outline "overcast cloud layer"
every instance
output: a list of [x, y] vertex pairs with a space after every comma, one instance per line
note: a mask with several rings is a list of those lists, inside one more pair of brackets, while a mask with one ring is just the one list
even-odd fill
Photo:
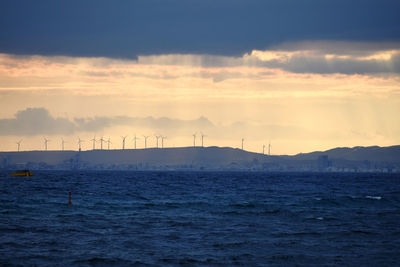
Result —
[[135, 58], [139, 55], [168, 54], [174, 53], [187, 54], [229, 55], [240, 56], [255, 49], [262, 50], [281, 43], [305, 40], [385, 41], [400, 41], [400, 17], [398, 13], [400, 9], [400, 1], [392, 0], [261, 0], [125, 0], [118, 1], [98, 0], [68, 0], [64, 1], [44, 0], [33, 1], [29, 0], [2, 0], [0, 4], [0, 52], [16, 54], [64, 55], [75, 56], [97, 56], [127, 58]]

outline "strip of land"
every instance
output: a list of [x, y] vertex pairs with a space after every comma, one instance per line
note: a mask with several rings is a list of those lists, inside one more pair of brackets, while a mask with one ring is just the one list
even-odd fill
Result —
[[0, 169], [47, 169], [70, 170], [84, 169], [91, 170], [213, 170], [243, 170], [266, 171], [338, 171], [349, 172], [353, 171], [362, 172], [400, 172], [400, 146], [381, 147], [372, 146], [370, 147], [336, 148], [331, 150], [300, 154], [292, 156], [282, 155], [267, 155], [226, 147], [197, 147], [136, 149], [116, 150], [63, 151], [32, 151], [10, 152], [0, 152]]

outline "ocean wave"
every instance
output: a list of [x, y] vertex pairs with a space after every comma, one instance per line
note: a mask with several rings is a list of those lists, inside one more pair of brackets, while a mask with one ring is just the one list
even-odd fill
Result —
[[109, 257], [111, 258], [99, 257], [90, 257], [92, 258], [81, 259], [74, 261], [74, 264], [82, 265], [83, 264], [88, 264], [92, 266], [110, 266], [108, 265], [117, 266], [131, 266], [135, 264], [146, 264], [140, 261], [136, 261], [134, 262], [119, 258]]
[[235, 204], [230, 204], [229, 206], [237, 208], [255, 208], [256, 206], [256, 204], [252, 203], [233, 203]]
[[276, 214], [281, 212], [281, 210], [279, 209], [273, 209], [269, 210], [263, 210], [247, 211], [243, 211], [231, 210], [225, 211], [213, 212], [214, 214], [233, 215], [261, 215]]
[[245, 245], [249, 243], [248, 241], [238, 241], [236, 242], [219, 243], [215, 243], [214, 242], [213, 247], [220, 248], [235, 247], [239, 247]]
[[383, 198], [380, 196], [370, 196], [368, 195], [364, 198], [376, 200], [380, 200]]
[[194, 223], [190, 221], [167, 221], [166, 223], [171, 226], [174, 227], [189, 227], [194, 226]]
[[374, 232], [362, 230], [353, 230], [350, 232], [354, 233], [359, 234], [376, 234]]
[[299, 237], [316, 236], [322, 236], [323, 234], [324, 233], [316, 232], [286, 232], [282, 233], [277, 233], [272, 235], [275, 237]]
[[189, 265], [187, 266], [202, 264], [207, 264], [205, 265], [213, 264], [215, 263], [215, 259], [209, 258], [202, 260], [191, 257], [186, 257], [182, 258], [162, 258], [158, 261], [164, 264], [184, 265]]
[[328, 204], [337, 206], [341, 205], [347, 201], [349, 200], [354, 201], [358, 201], [367, 199], [372, 200], [380, 200], [384, 198], [381, 196], [374, 196], [370, 195], [362, 196], [349, 195], [345, 196], [344, 194], [344, 196], [324, 197], [318, 197], [313, 199], [321, 203], [330, 203]]
[[[314, 265], [391, 266], [400, 261], [399, 251], [400, 185], [398, 176], [387, 180], [347, 175], [340, 179], [322, 174], [298, 177], [294, 174], [274, 174], [276, 178], [264, 173], [235, 173], [235, 179], [228, 173], [204, 173], [205, 178], [199, 180], [196, 173], [179, 173], [169, 172], [160, 178], [155, 173], [117, 172], [95, 172], [90, 172], [83, 178], [73, 171], [67, 178], [38, 179], [39, 175], [29, 183], [0, 179], [0, 188], [7, 189], [1, 196], [0, 207], [0, 249], [0, 265], [41, 266], [50, 265], [73, 266], [176, 266], [180, 265], [195, 266], [260, 266], [269, 264], [275, 266]], [[75, 192], [72, 198], [73, 205], [67, 205], [68, 195], [66, 191]], [[382, 247], [376, 244], [384, 244], [389, 250], [382, 252]], [[56, 171], [48, 171], [50, 177]], [[44, 254], [43, 259], [35, 255]], [[44, 181], [50, 184], [42, 187]]]

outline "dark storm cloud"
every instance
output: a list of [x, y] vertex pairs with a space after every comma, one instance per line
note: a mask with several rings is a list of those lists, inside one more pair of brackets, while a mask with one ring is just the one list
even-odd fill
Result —
[[400, 40], [400, 17], [397, 13], [400, 9], [400, 1], [394, 0], [331, 0], [121, 0], [117, 1], [101, 0], [68, 0], [64, 1], [44, 0], [2, 0], [0, 4], [0, 52], [19, 54], [63, 55], [76, 56], [99, 56], [125, 58], [134, 58], [139, 55], [181, 53], [188, 54], [241, 55], [254, 49], [264, 49], [283, 42], [290, 42], [302, 40], [394, 41]]

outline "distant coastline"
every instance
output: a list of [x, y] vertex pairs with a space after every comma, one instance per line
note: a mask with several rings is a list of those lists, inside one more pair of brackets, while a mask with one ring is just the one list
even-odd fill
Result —
[[33, 170], [154, 170], [235, 170], [260, 171], [311, 171], [334, 172], [400, 172], [400, 146], [381, 147], [373, 146], [369, 147], [336, 148], [325, 151], [318, 151], [290, 156], [284, 155], [266, 155], [229, 147], [193, 147], [108, 150], [66, 151], [32, 151], [10, 152], [0, 152], [0, 169], [20, 169], [25, 168]]

